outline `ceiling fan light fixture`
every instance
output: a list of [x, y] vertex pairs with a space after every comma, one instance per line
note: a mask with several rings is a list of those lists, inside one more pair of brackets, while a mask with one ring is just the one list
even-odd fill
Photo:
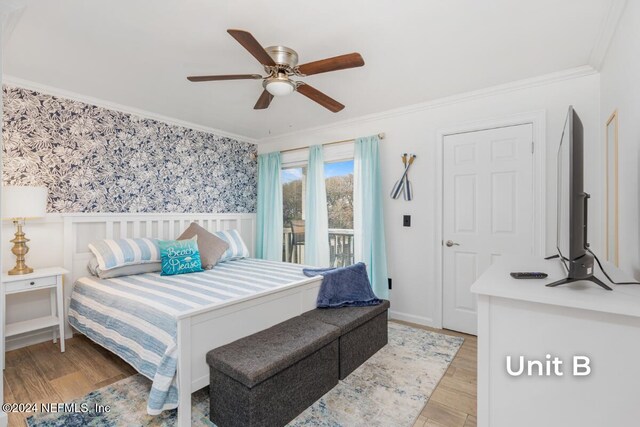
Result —
[[293, 81], [292, 78], [306, 76], [364, 66], [364, 61], [361, 55], [356, 52], [323, 59], [298, 65], [298, 55], [296, 51], [285, 46], [272, 46], [265, 48], [247, 31], [236, 29], [228, 29], [227, 32], [249, 53], [263, 66], [267, 76], [263, 77], [258, 74], [242, 74], [220, 75], [190, 76], [186, 78], [192, 82], [262, 79], [263, 90], [253, 108], [258, 111], [268, 108], [274, 97], [282, 97], [297, 92], [334, 113], [341, 111], [345, 106], [303, 81]]
[[285, 96], [290, 94], [294, 92], [296, 86], [293, 82], [286, 77], [273, 77], [265, 80], [265, 89], [271, 94], [275, 96]]

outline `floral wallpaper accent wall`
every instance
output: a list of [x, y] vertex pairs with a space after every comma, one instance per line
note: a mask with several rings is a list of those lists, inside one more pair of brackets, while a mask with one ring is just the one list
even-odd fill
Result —
[[4, 185], [46, 185], [49, 190], [49, 212], [175, 212], [209, 213], [256, 212], [257, 173], [256, 145], [186, 128], [20, 88], [4, 87]]

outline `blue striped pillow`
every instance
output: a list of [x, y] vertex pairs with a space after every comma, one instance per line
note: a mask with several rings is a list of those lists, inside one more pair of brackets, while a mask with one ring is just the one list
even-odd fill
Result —
[[231, 230], [219, 231], [213, 233], [218, 237], [228, 243], [229, 247], [222, 255], [218, 262], [220, 262], [242, 258], [246, 258], [250, 256], [249, 250], [242, 239], [239, 233], [235, 228]]
[[124, 266], [129, 265], [157, 262], [161, 260], [159, 247], [156, 239], [140, 238], [132, 239], [120, 239], [116, 240], [110, 239], [106, 239], [94, 242], [89, 244], [89, 248], [96, 257], [98, 262], [98, 266], [101, 270], [105, 271]]

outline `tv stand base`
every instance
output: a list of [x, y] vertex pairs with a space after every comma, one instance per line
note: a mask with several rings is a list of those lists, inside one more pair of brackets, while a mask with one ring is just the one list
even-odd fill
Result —
[[548, 287], [554, 287], [579, 281], [590, 281], [607, 290], [612, 291], [612, 288], [608, 286], [598, 278], [594, 276], [590, 276], [590, 277], [582, 279], [567, 278], [545, 285]]

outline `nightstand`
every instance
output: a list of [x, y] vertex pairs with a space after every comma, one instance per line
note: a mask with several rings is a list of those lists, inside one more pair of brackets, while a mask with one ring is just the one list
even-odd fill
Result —
[[[2, 286], [3, 322], [5, 334], [5, 338], [25, 333], [53, 327], [53, 340], [55, 344], [59, 333], [61, 353], [65, 351], [64, 332], [65, 321], [64, 317], [63, 286], [63, 275], [69, 272], [59, 266], [50, 268], [34, 269], [33, 273], [21, 275], [14, 275], [2, 274], [1, 278]], [[6, 322], [6, 296], [9, 295], [43, 289], [50, 289], [51, 314], [46, 316], [8, 324]]]

